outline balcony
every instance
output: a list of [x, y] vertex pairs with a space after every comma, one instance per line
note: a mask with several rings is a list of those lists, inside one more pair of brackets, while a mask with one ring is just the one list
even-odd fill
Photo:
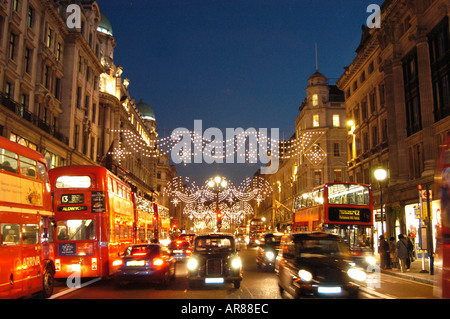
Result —
[[54, 137], [58, 140], [68, 145], [68, 138], [59, 132], [53, 127], [38, 118], [38, 116], [31, 112], [23, 108], [21, 104], [16, 102], [3, 92], [0, 92], [0, 105], [17, 115], [38, 128]]

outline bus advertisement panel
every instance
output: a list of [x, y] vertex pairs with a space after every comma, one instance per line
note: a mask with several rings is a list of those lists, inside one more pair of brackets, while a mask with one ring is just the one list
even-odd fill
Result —
[[373, 250], [372, 236], [373, 216], [373, 208], [372, 191], [370, 185], [351, 183], [329, 183], [316, 188], [312, 191], [297, 196], [294, 205], [293, 231], [326, 231], [340, 236], [346, 241], [350, 250], [354, 252], [369, 251]]
[[39, 293], [44, 297], [50, 297], [53, 291], [55, 267], [51, 259], [53, 253], [52, 238], [49, 234], [49, 230], [52, 220], [51, 194], [46, 161], [43, 155], [23, 146], [0, 137], [0, 272], [0, 298], [17, 298], [32, 294]]
[[49, 173], [53, 196], [56, 226], [55, 235], [55, 262], [57, 278], [66, 278], [75, 273], [81, 277], [104, 277], [113, 273], [112, 261], [130, 244], [135, 243], [135, 209], [130, 186], [121, 180], [105, 168], [97, 166], [68, 166], [51, 169]]

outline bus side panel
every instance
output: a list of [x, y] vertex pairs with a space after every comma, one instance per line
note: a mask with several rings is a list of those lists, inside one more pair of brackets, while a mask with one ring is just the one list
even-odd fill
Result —
[[[5, 244], [6, 240], [6, 233], [1, 237], [0, 248], [0, 298], [4, 299], [7, 298], [18, 298], [22, 296], [22, 274], [21, 270], [22, 256], [22, 250], [20, 245], [15, 245]], [[17, 217], [12, 219], [10, 213], [0, 212], [0, 226], [7, 224], [21, 224]], [[15, 236], [21, 236], [19, 234]]]

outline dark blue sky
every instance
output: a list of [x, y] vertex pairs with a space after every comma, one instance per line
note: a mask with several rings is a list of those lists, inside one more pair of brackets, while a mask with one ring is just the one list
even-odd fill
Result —
[[[299, 106], [306, 96], [307, 79], [315, 70], [315, 42], [318, 47], [319, 70], [333, 83], [342, 75], [344, 66], [349, 65], [356, 55], [354, 51], [360, 42], [361, 28], [370, 14], [366, 12], [367, 6], [373, 3], [381, 5], [382, 0], [97, 0], [101, 10], [110, 20], [117, 45], [115, 51], [115, 63], [124, 67], [124, 77], [130, 78], [130, 93], [138, 102], [141, 98], [154, 109], [161, 137], [178, 127], [193, 128], [195, 118], [203, 120], [203, 129], [216, 126], [225, 132], [225, 128], [278, 128], [289, 137], [294, 131]], [[213, 164], [199, 172], [199, 165], [178, 168], [181, 175], [197, 175], [203, 183], [201, 174], [213, 174], [217, 166]], [[241, 180], [245, 178], [237, 168], [245, 165], [230, 164], [232, 171], [226, 170], [231, 179]], [[247, 175], [255, 172], [259, 165], [253, 165], [246, 169]]]

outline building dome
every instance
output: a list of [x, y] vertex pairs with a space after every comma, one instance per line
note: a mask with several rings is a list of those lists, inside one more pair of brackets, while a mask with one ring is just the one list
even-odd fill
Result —
[[148, 104], [144, 103], [142, 99], [136, 104], [136, 106], [139, 112], [144, 120], [149, 120], [156, 121], [155, 114], [153, 110]]
[[113, 32], [111, 24], [108, 18], [102, 13], [101, 14], [101, 20], [99, 25], [97, 29], [97, 31], [101, 32], [108, 35], [113, 36]]
[[310, 84], [311, 85], [327, 85], [327, 83], [328, 79], [321, 73], [317, 70], [316, 71], [316, 72], [311, 75], [308, 80], [308, 81]]

